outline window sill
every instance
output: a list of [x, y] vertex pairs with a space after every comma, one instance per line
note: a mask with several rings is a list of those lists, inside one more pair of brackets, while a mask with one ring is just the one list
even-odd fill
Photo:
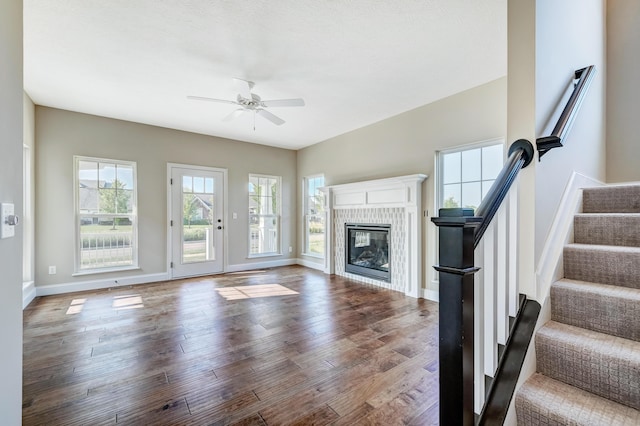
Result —
[[126, 267], [114, 268], [110, 268], [96, 269], [83, 271], [72, 273], [72, 276], [79, 276], [92, 275], [104, 273], [118, 272], [123, 271], [139, 270], [142, 269], [138, 266], [128, 266]]

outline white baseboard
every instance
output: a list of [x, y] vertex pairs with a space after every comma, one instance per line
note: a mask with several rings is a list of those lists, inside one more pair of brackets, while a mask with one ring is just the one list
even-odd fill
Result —
[[298, 264], [298, 259], [283, 259], [281, 260], [277, 260], [258, 262], [232, 265], [228, 265], [225, 272], [239, 272], [258, 269], [270, 268], [274, 267], [295, 265]]
[[29, 281], [31, 282], [24, 282], [23, 285], [23, 303], [22, 308], [25, 309], [33, 300], [36, 296], [36, 290], [35, 285], [33, 281]]
[[323, 272], [324, 272], [324, 261], [321, 263], [313, 262], [303, 258], [298, 258], [297, 260], [297, 264], [303, 266]]
[[439, 291], [435, 290], [427, 289], [422, 289], [423, 291], [422, 298], [432, 301], [437, 302], [439, 302]]
[[562, 258], [564, 246], [573, 239], [573, 225], [574, 215], [582, 210], [582, 189], [586, 188], [604, 186], [604, 183], [574, 172], [568, 182], [564, 192], [543, 248], [536, 272], [538, 301], [542, 306], [549, 293], [551, 283], [563, 277]]
[[74, 282], [36, 287], [36, 296], [44, 296], [82, 291], [110, 288], [155, 282], [164, 281], [171, 279], [168, 272], [162, 273], [150, 274], [95, 280]]

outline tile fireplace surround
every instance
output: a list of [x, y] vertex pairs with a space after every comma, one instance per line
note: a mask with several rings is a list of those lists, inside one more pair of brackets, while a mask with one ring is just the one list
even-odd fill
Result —
[[[428, 176], [417, 174], [411, 175], [323, 187], [327, 212], [326, 235], [324, 272], [347, 277], [354, 280], [398, 291], [415, 298], [422, 297], [422, 222], [421, 218], [422, 194], [422, 183]], [[385, 224], [391, 226], [389, 242], [391, 253], [390, 257], [391, 281], [387, 282], [345, 272], [345, 223], [370, 224]]]

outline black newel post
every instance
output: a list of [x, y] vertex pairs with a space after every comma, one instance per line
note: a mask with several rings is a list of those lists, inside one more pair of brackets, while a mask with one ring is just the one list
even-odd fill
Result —
[[440, 209], [439, 216], [431, 219], [439, 228], [439, 265], [434, 267], [439, 273], [439, 296], [440, 300], [439, 317], [440, 417], [440, 425], [473, 425], [475, 421], [474, 416], [474, 357], [473, 353], [474, 339], [473, 333], [474, 299], [474, 274], [479, 268], [474, 267], [474, 232], [482, 218], [473, 216], [473, 209]]

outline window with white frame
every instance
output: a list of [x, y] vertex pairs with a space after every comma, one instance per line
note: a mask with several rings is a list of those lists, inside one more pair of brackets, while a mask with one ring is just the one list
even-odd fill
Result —
[[106, 270], [129, 269], [137, 266], [137, 205], [136, 182], [136, 162], [94, 158], [76, 156], [74, 183], [76, 189], [75, 196], [76, 227], [77, 231], [76, 246], [76, 272], [98, 272]]
[[304, 223], [305, 245], [304, 253], [311, 256], [324, 257], [325, 227], [325, 220], [324, 197], [319, 188], [324, 187], [324, 176], [320, 175], [304, 178], [304, 195], [303, 199], [304, 205]]
[[250, 174], [248, 187], [249, 197], [249, 256], [259, 256], [280, 254], [280, 216], [281, 178], [277, 176]]
[[439, 197], [438, 203], [440, 208], [454, 208], [459, 207], [476, 209], [490, 188], [501, 169], [504, 162], [504, 144], [493, 141], [492, 143], [438, 152], [439, 178], [439, 185], [438, 189]]

